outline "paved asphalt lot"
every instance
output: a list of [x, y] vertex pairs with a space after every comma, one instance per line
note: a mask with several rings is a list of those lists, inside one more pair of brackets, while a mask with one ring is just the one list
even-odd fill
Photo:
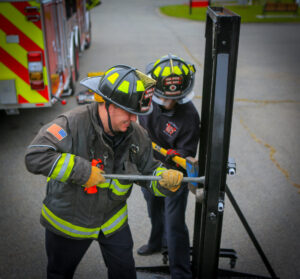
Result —
[[[300, 226], [300, 94], [300, 24], [248, 24], [241, 27], [234, 109], [231, 138], [230, 155], [237, 160], [237, 175], [227, 179], [229, 186], [275, 271], [281, 279], [300, 279], [300, 242], [299, 238]], [[0, 245], [0, 279], [26, 279], [45, 278], [46, 257], [44, 247], [44, 231], [39, 222], [40, 207], [45, 193], [45, 177], [31, 175], [26, 170], [24, 164], [24, 155], [25, 149], [43, 124], [48, 122], [61, 112], [71, 109], [77, 105], [74, 97], [70, 97], [66, 106], [57, 105], [49, 109], [23, 110], [19, 116], [7, 116], [1, 111], [0, 132], [0, 202], [1, 206], [0, 217], [1, 240]], [[188, 2], [181, 0], [103, 0], [101, 5], [92, 11], [93, 32], [91, 48], [80, 57], [81, 74], [80, 78], [84, 78], [89, 71], [103, 71], [116, 64], [128, 64], [143, 70], [147, 63], [169, 52], [176, 54], [194, 63], [197, 68], [194, 102], [200, 113], [204, 56], [204, 23], [196, 22], [165, 17], [158, 12], [157, 7], [161, 5]], [[221, 248], [234, 248], [238, 254], [236, 270], [264, 275], [268, 275], [256, 251], [228, 200], [226, 199]], [[146, 210], [146, 205], [139, 188], [136, 186], [129, 201], [129, 220], [135, 243], [134, 247], [136, 266], [157, 265], [162, 264], [160, 255], [141, 257], [136, 254], [136, 249], [148, 240], [150, 225]], [[76, 271], [75, 278], [107, 278], [103, 260], [95, 242], [90, 248]], [[195, 204], [194, 196], [190, 193], [187, 211], [187, 223], [190, 230], [190, 238], [193, 239], [194, 208]], [[229, 262], [221, 258], [220, 264], [221, 268], [229, 268]], [[78, 92], [84, 88], [77, 85]]]

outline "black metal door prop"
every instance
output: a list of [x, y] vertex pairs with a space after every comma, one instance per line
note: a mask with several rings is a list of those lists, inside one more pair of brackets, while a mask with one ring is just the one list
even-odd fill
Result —
[[[196, 198], [193, 246], [191, 250], [192, 258], [191, 264], [194, 279], [232, 278], [242, 277], [253, 278], [278, 278], [259, 244], [226, 183], [226, 178], [229, 171], [235, 168], [235, 162], [228, 158], [231, 128], [237, 60], [240, 26], [240, 17], [227, 9], [219, 7], [208, 7], [207, 12], [205, 36], [206, 40], [202, 100], [199, 160], [199, 176], [204, 176], [205, 180], [201, 198]], [[237, 258], [235, 250], [229, 249], [221, 249], [220, 247], [225, 196], [226, 193], [243, 225], [264, 263], [271, 277], [243, 273], [230, 270], [221, 270], [218, 266], [220, 257], [228, 257], [231, 261], [231, 267], [234, 267]], [[170, 273], [167, 265], [151, 267], [137, 267], [138, 271], [154, 273]], [[199, 191], [203, 185], [198, 184]], [[163, 258], [167, 257], [166, 251]]]

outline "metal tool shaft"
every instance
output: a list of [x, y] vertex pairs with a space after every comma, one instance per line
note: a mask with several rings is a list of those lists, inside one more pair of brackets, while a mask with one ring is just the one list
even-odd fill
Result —
[[[116, 174], [103, 174], [103, 176], [107, 179], [118, 179], [122, 180], [141, 181], [157, 181], [161, 179], [161, 176], [152, 176], [134, 175]], [[204, 183], [205, 177], [203, 176], [201, 177], [183, 177], [182, 183], [183, 182], [189, 182]]]

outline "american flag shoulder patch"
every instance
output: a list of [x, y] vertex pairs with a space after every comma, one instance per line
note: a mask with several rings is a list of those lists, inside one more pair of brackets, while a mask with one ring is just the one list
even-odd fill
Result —
[[52, 124], [47, 130], [47, 132], [49, 132], [51, 134], [60, 141], [67, 136], [67, 134], [63, 128], [56, 124]]

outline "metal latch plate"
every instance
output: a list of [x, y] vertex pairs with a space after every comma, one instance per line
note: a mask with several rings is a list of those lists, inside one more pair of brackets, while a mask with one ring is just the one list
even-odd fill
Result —
[[11, 80], [0, 80], [0, 103], [3, 104], [17, 104], [17, 97], [15, 84], [15, 80], [13, 79]]

